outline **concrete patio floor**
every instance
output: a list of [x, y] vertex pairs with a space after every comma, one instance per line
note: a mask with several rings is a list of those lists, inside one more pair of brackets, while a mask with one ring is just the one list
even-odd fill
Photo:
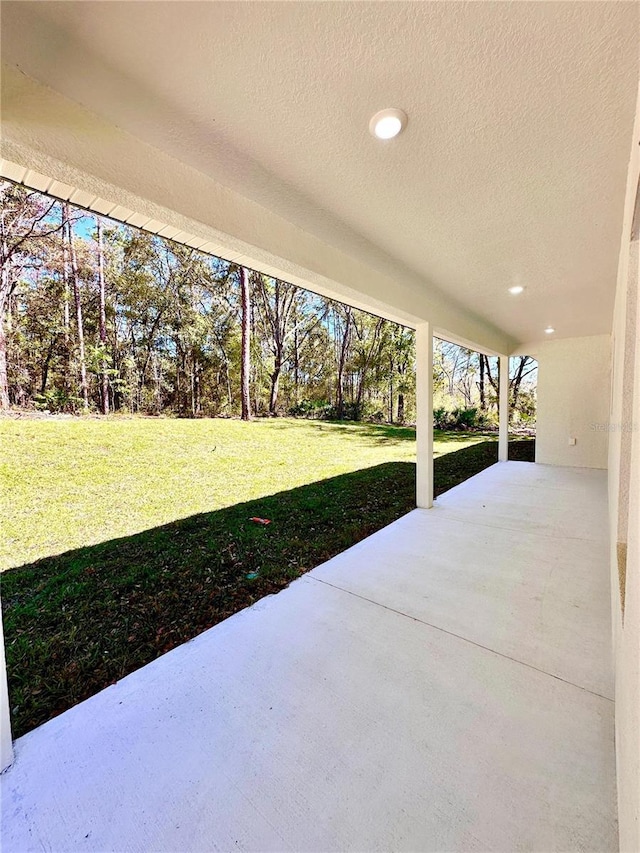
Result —
[[262, 600], [18, 740], [14, 765], [2, 777], [3, 851], [42, 851], [600, 851], [617, 851], [607, 552], [606, 473], [512, 462], [499, 463], [441, 497], [432, 511], [417, 510], [301, 578], [282, 593]]

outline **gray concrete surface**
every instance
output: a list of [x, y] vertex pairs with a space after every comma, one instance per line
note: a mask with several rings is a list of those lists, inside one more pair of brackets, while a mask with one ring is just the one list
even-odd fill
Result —
[[434, 510], [417, 510], [292, 584], [290, 588], [241, 612], [17, 741], [15, 765], [1, 777], [4, 852], [45, 851], [615, 851], [617, 846], [606, 556], [604, 473], [502, 462], [442, 497]]
[[600, 471], [511, 463], [496, 466], [441, 496], [431, 512], [413, 512], [352, 549], [347, 562], [343, 555], [312, 571], [311, 576], [445, 630], [613, 700], [610, 629], [606, 476]]

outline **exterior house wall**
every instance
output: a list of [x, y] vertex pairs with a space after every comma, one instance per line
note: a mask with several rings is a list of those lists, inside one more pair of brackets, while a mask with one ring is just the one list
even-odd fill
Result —
[[[610, 337], [605, 335], [542, 342], [537, 350], [538, 368], [536, 461], [547, 464], [606, 469], [607, 461], [610, 383]], [[570, 445], [570, 439], [575, 439], [575, 445]]]
[[622, 508], [626, 515], [627, 539], [612, 551], [612, 566], [616, 575], [620, 570], [620, 562], [624, 559], [624, 613], [620, 585], [616, 582], [612, 583], [612, 594], [615, 612], [616, 728], [616, 743], [620, 836], [620, 848], [623, 852], [640, 850], [640, 348], [636, 347], [634, 387], [625, 389], [624, 396], [633, 398], [631, 463], [626, 467], [623, 457], [620, 473], [625, 478], [628, 491], [628, 503]]
[[638, 220], [640, 215], [637, 205], [640, 174], [640, 96], [639, 92], [627, 185], [626, 207], [622, 234], [612, 338], [612, 387], [610, 419], [612, 425], [619, 425], [610, 434], [609, 461], [609, 502], [611, 541], [610, 551], [615, 685], [616, 756], [620, 849], [624, 851], [640, 851], [640, 348], [638, 344], [640, 308]]

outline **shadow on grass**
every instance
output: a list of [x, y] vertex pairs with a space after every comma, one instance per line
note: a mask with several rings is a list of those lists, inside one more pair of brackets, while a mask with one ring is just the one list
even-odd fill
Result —
[[[7, 660], [14, 735], [21, 735], [268, 594], [278, 592], [297, 577], [407, 513], [415, 507], [415, 464], [400, 462], [383, 464], [209, 513], [200, 514], [131, 536], [72, 551], [9, 570], [1, 576]], [[436, 494], [440, 493], [494, 463], [497, 450], [495, 442], [487, 442], [435, 459]], [[252, 516], [272, 519], [266, 527], [250, 521]]]
[[[16, 737], [268, 594], [281, 590], [292, 580], [406, 513], [415, 506], [415, 465], [411, 463], [387, 463], [208, 513], [200, 514], [127, 537], [75, 550], [4, 572], [1, 579], [11, 704]], [[249, 521], [254, 516], [272, 519], [266, 527]]]

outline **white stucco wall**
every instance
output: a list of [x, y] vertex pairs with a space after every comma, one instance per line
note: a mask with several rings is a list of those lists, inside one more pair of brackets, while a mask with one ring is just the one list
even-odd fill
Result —
[[[620, 472], [628, 477], [628, 526], [624, 617], [621, 610], [617, 577], [612, 584], [612, 595], [615, 615], [614, 632], [615, 656], [616, 746], [621, 851], [640, 851], [640, 348], [636, 348], [634, 387], [624, 389], [624, 396], [633, 398], [631, 466]], [[617, 555], [612, 547], [612, 575], [617, 575]]]
[[[637, 242], [630, 247], [630, 238], [640, 171], [640, 89], [628, 176], [625, 216], [622, 234], [613, 329], [611, 422], [624, 424], [625, 429], [611, 433], [609, 452], [609, 499], [611, 538], [611, 579], [614, 652], [615, 656], [616, 752], [620, 851], [640, 851], [640, 347], [638, 343], [640, 296]], [[627, 548], [624, 617], [622, 610], [619, 587], [617, 543], [626, 539]]]
[[[539, 366], [537, 395], [538, 399], [536, 447], [536, 462], [548, 464], [596, 468], [607, 468], [610, 386], [610, 335], [602, 335], [542, 342], [536, 350]], [[575, 445], [570, 445], [570, 439], [575, 439]]]

